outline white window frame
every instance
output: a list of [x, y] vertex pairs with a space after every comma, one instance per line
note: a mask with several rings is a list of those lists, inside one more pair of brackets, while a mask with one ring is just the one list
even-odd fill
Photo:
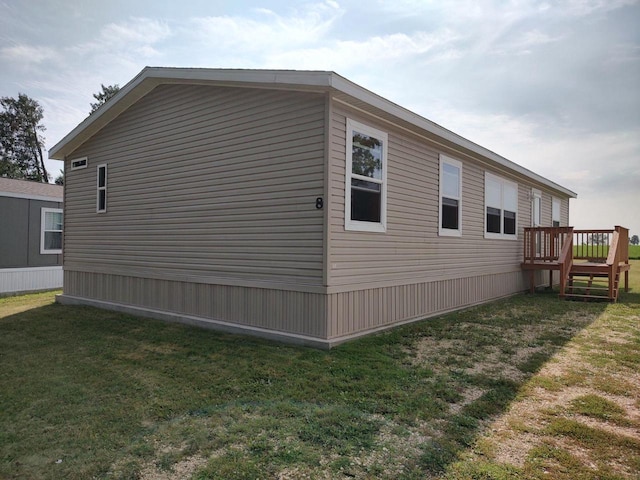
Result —
[[[540, 190], [532, 189], [531, 219], [531, 227], [542, 227], [542, 193]], [[536, 220], [536, 201], [538, 202], [537, 221]]]
[[[439, 196], [439, 213], [438, 217], [439, 233], [440, 236], [454, 236], [458, 237], [462, 236], [462, 181], [463, 169], [462, 162], [459, 161], [441, 154], [440, 159]], [[442, 218], [444, 190], [444, 164], [448, 164], [457, 168], [459, 172], [458, 183], [458, 190], [456, 198], [448, 196], [447, 197], [458, 201], [458, 229], [443, 228], [442, 223]]]
[[[347, 118], [346, 125], [346, 159], [345, 182], [345, 230], [356, 231], [379, 232], [386, 233], [387, 174], [388, 152], [387, 143], [388, 145], [388, 134], [369, 126]], [[381, 179], [376, 179], [364, 176], [353, 174], [352, 169], [353, 137], [353, 131], [374, 137], [382, 142], [382, 164]], [[351, 219], [351, 182], [352, 178], [364, 180], [370, 182], [381, 184], [380, 222], [370, 222], [354, 220]]]
[[[101, 164], [97, 166], [96, 175], [96, 213], [106, 213], [107, 209], [107, 189], [108, 177], [107, 164]], [[100, 169], [104, 167], [104, 185], [100, 187]], [[104, 208], [100, 210], [100, 192], [104, 190]]]
[[[47, 213], [60, 213], [64, 215], [62, 209], [56, 208], [50, 208], [43, 207], [41, 210], [41, 221], [40, 228], [41, 232], [40, 245], [40, 254], [62, 254], [62, 248], [58, 249], [46, 249], [45, 244], [45, 232], [60, 232], [61, 237], [63, 233], [63, 229], [59, 230], [46, 230], [46, 217]], [[64, 222], [64, 216], [63, 219]]]
[[[88, 157], [82, 157], [78, 158], [72, 159], [70, 161], [70, 169], [71, 171], [76, 170], [83, 169], [87, 168], [88, 164]], [[81, 164], [79, 165], [73, 166], [75, 165], [73, 164]]]
[[[554, 226], [554, 222], [558, 221], [558, 226], [562, 226], [561, 217], [561, 200], [555, 197], [552, 197], [552, 220], [551, 225]], [[557, 204], [557, 218], [556, 215], [556, 211], [555, 213], [556, 208], [555, 208]]]
[[[518, 228], [520, 219], [518, 210], [519, 198], [518, 184], [488, 172], [485, 172], [484, 205], [484, 237], [488, 239], [518, 240]], [[487, 200], [487, 185], [488, 179], [500, 184], [500, 196], [501, 200], [500, 211], [500, 233], [492, 232], [487, 232], [487, 207], [489, 206]], [[509, 186], [515, 189], [516, 196], [515, 215], [516, 213], [515, 226], [515, 234], [508, 234], [504, 233], [504, 228], [505, 196], [504, 194], [505, 186]]]

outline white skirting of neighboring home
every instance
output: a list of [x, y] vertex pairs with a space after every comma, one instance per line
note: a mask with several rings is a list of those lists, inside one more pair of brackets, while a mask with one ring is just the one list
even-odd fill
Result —
[[61, 288], [63, 284], [63, 271], [62, 266], [50, 266], [44, 267], [15, 268], [0, 269], [0, 295], [34, 291], [48, 290]]

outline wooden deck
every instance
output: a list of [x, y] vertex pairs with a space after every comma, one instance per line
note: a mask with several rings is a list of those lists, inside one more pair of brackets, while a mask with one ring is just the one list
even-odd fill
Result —
[[540, 270], [549, 271], [549, 287], [553, 286], [553, 272], [559, 271], [560, 297], [568, 299], [617, 301], [621, 281], [624, 280], [624, 289], [628, 291], [628, 274], [630, 267], [628, 253], [628, 229], [617, 226], [612, 230], [575, 230], [571, 227], [545, 227], [525, 228], [523, 270], [530, 272], [530, 292], [535, 293], [535, 273]]

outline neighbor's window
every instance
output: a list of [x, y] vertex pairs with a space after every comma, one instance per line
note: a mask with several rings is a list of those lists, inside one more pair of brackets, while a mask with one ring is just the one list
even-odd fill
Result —
[[97, 170], [97, 212], [102, 213], [106, 212], [107, 208], [107, 164], [98, 165]]
[[63, 209], [41, 208], [41, 233], [40, 254], [62, 254], [63, 213]]
[[458, 161], [442, 155], [440, 157], [440, 214], [439, 235], [461, 236], [461, 202], [462, 164]]
[[552, 202], [552, 226], [555, 227], [559, 227], [560, 225], [560, 200], [553, 197]]
[[347, 124], [345, 207], [345, 230], [356, 230], [382, 232], [386, 231], [386, 202], [387, 134], [373, 128], [348, 119]]
[[517, 215], [518, 193], [517, 184], [506, 180], [500, 177], [487, 173], [485, 175], [485, 208], [486, 214], [485, 225], [485, 238], [508, 238], [515, 239], [517, 230]]

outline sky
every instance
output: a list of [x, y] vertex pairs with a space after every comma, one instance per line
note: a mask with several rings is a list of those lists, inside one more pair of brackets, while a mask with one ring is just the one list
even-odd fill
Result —
[[[255, 1], [191, 0], [179, 1], [155, 0], [0, 0], [0, 96], [30, 95], [44, 107], [46, 147], [51, 148], [87, 116], [101, 84], [126, 84], [145, 66], [330, 70], [579, 194], [577, 200], [571, 200], [570, 224], [578, 228], [609, 228], [621, 224], [640, 236], [640, 0], [493, 1], [367, 0]], [[56, 177], [63, 163], [47, 159], [47, 168]]]

